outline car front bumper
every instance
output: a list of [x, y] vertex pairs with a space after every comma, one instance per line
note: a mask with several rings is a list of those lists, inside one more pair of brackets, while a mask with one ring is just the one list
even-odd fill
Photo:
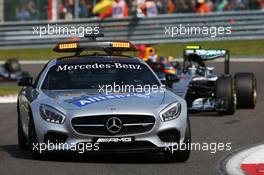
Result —
[[[38, 140], [40, 144], [56, 143], [56, 149], [66, 151], [72, 151], [71, 147], [72, 145], [75, 149], [78, 145], [87, 146], [83, 143], [88, 143], [89, 147], [87, 151], [96, 152], [135, 152], [133, 151], [140, 152], [157, 151], [162, 150], [172, 144], [183, 142], [187, 126], [187, 112], [182, 111], [178, 118], [168, 121], [162, 122], [160, 118], [157, 114], [150, 114], [155, 116], [155, 123], [152, 129], [148, 132], [125, 135], [95, 135], [81, 134], [77, 132], [73, 127], [71, 121], [75, 116], [67, 118], [63, 124], [57, 124], [48, 122], [42, 119], [38, 111], [33, 113], [35, 125], [36, 132]], [[109, 139], [112, 141], [102, 142], [98, 143], [98, 139]], [[126, 142], [125, 138], [132, 140]], [[121, 140], [124, 139], [125, 141]], [[50, 145], [46, 146], [49, 147]]]

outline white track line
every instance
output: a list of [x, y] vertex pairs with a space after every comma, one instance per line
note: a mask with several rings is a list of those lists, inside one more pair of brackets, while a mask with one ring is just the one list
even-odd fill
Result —
[[17, 101], [17, 95], [14, 95], [10, 96], [0, 96], [0, 104], [4, 104], [5, 102], [5, 104], [10, 103], [16, 103]]
[[238, 153], [229, 159], [226, 164], [226, 170], [229, 175], [242, 175], [246, 174], [241, 170], [241, 164], [253, 164], [264, 163], [264, 145], [259, 145], [245, 150]]
[[[21, 64], [27, 65], [36, 64], [45, 64], [50, 60], [22, 60], [18, 62]], [[4, 64], [6, 62], [4, 61], [0, 61], [0, 64]]]

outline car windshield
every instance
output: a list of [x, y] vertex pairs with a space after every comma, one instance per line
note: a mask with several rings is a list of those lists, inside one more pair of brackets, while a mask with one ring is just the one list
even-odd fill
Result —
[[43, 84], [41, 89], [48, 90], [61, 90], [84, 89], [98, 89], [104, 85], [125, 85], [144, 86], [148, 85], [151, 86], [155, 85], [160, 86], [160, 82], [159, 81], [145, 64], [139, 63], [130, 63], [121, 62], [123, 63], [115, 62], [106, 62], [92, 63], [88, 63], [72, 64], [58, 64], [50, 68], [46, 76]]

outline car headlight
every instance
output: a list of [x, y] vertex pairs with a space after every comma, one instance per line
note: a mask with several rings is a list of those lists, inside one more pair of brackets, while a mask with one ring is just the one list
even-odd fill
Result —
[[164, 122], [172, 120], [176, 118], [180, 115], [181, 109], [181, 104], [179, 102], [176, 102], [172, 103], [162, 110], [160, 113], [161, 120]]
[[48, 105], [41, 105], [39, 111], [40, 109], [40, 114], [43, 119], [48, 122], [59, 124], [63, 124], [65, 119], [65, 115], [61, 112], [54, 108]]

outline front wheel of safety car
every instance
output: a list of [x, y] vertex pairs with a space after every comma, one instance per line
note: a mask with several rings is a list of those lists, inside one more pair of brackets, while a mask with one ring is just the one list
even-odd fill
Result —
[[190, 149], [189, 150], [187, 145], [190, 143], [191, 143], [191, 131], [189, 118], [188, 116], [187, 123], [187, 127], [186, 129], [185, 136], [184, 140], [182, 144], [186, 146], [183, 147], [186, 149], [179, 149], [180, 145], [178, 145], [178, 150], [175, 150], [169, 149], [164, 152], [164, 155], [165, 161], [170, 162], [185, 162], [189, 159], [191, 150]]
[[257, 85], [255, 75], [252, 73], [238, 73], [234, 75], [236, 87], [237, 95], [238, 105], [237, 103], [238, 108], [245, 108], [252, 109], [254, 108], [256, 104], [257, 92]]
[[235, 113], [236, 109], [236, 94], [235, 87], [233, 79], [230, 75], [224, 75], [220, 77], [219, 77], [216, 82], [216, 98], [219, 99], [223, 100], [223, 110], [219, 111], [219, 114], [222, 115], [232, 115]]
[[18, 117], [17, 124], [18, 144], [20, 149], [22, 150], [26, 150], [27, 148], [27, 142], [22, 126], [21, 120], [19, 116]]
[[35, 128], [34, 122], [32, 116], [29, 121], [28, 132], [28, 149], [30, 154], [33, 159], [39, 159], [41, 158], [41, 154], [38, 149], [39, 147], [39, 145], [36, 133]]

